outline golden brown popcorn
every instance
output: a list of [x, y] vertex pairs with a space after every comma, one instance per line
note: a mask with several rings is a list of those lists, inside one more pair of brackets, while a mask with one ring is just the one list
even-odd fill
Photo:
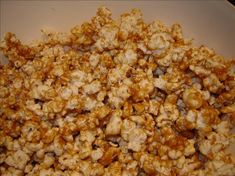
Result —
[[143, 146], [142, 146], [145, 142], [147, 138], [147, 136], [144, 130], [140, 128], [136, 128], [134, 129], [130, 132], [130, 133], [128, 137], [128, 149], [130, 149], [136, 152], [140, 151]]
[[118, 27], [112, 24], [108, 24], [104, 26], [100, 29], [100, 30], [98, 34], [99, 39], [98, 39], [94, 45], [97, 49], [100, 53], [101, 52], [106, 49], [108, 49], [110, 50], [115, 48], [118, 47], [119, 44], [117, 39], [118, 31]]
[[165, 52], [165, 50], [167, 50], [170, 44], [167, 40], [167, 36], [163, 34], [156, 33], [152, 35], [148, 43], [148, 45], [149, 49], [153, 50], [157, 50], [159, 55], [163, 52]]
[[186, 89], [183, 94], [183, 100], [186, 106], [191, 109], [197, 109], [201, 107], [203, 103], [203, 101], [201, 93], [196, 90], [197, 89], [189, 88], [191, 89]]
[[124, 52], [120, 52], [115, 59], [115, 63], [120, 64], [126, 64], [131, 66], [135, 64], [137, 61], [137, 53], [132, 49], [128, 49]]
[[46, 156], [45, 154], [44, 160], [42, 164], [44, 168], [49, 168], [54, 164], [55, 160], [54, 156], [49, 154], [47, 154]]
[[183, 34], [182, 29], [180, 25], [181, 24], [173, 24], [171, 30], [172, 35], [175, 40], [178, 41], [182, 40], [183, 38]]
[[65, 176], [103, 176], [117, 175], [124, 176], [150, 175], [169, 176], [202, 176], [206, 175], [231, 176], [235, 175], [235, 164], [231, 154], [227, 154], [224, 150], [234, 141], [234, 136], [231, 131], [235, 124], [235, 84], [234, 61], [228, 61], [224, 58], [205, 46], [193, 47], [191, 41], [184, 38], [180, 24], [173, 24], [170, 28], [158, 20], [148, 23], [144, 22], [140, 10], [136, 9], [124, 14], [116, 21], [112, 19], [110, 9], [101, 6], [97, 11], [96, 15], [90, 21], [74, 26], [69, 33], [53, 32], [42, 30], [43, 39], [33, 44], [25, 45], [11, 33], [7, 33], [0, 45], [0, 50], [8, 59], [8, 63], [0, 66], [0, 175], [32, 176], [36, 175]]
[[142, 21], [142, 14], [139, 9], [134, 9], [130, 12], [132, 13], [128, 13], [121, 15], [121, 22], [119, 28], [120, 28], [119, 35], [120, 39], [125, 40], [132, 35], [141, 35], [143, 26]]
[[181, 88], [186, 81], [186, 77], [185, 76], [181, 71], [176, 68], [174, 69], [168, 71], [171, 71], [163, 75], [160, 75], [159, 78], [155, 78], [154, 81], [154, 86], [158, 88], [167, 92], [174, 92], [178, 90], [181, 90]]
[[116, 161], [116, 162], [111, 163], [109, 166], [105, 171], [104, 175], [106, 176], [110, 175], [111, 176], [118, 175], [116, 176], [121, 176], [122, 174], [122, 168], [120, 163]]
[[91, 154], [91, 157], [93, 161], [97, 161], [98, 160], [102, 157], [104, 153], [102, 149], [98, 148], [98, 149], [93, 150]]
[[7, 96], [8, 94], [9, 96], [9, 90], [5, 87], [2, 86], [1, 85], [0, 90], [1, 94], [0, 92], [0, 97], [3, 98]]
[[203, 78], [203, 83], [204, 87], [210, 91], [210, 92], [214, 93], [218, 93], [223, 87], [223, 86], [222, 84], [216, 76], [217, 75], [212, 74], [211, 75], [204, 79]]
[[105, 166], [110, 165], [113, 161], [119, 154], [120, 153], [120, 149], [115, 147], [109, 147], [102, 157], [98, 160], [99, 162], [100, 163]]
[[150, 34], [162, 32], [169, 32], [169, 30], [161, 21], [157, 20], [154, 21], [148, 25], [148, 31]]
[[21, 130], [22, 132], [22, 136], [28, 141], [36, 141], [40, 140], [41, 136], [41, 134], [38, 128], [40, 127], [38, 126], [39, 124], [33, 121], [28, 121], [26, 122], [25, 123]]
[[136, 124], [133, 122], [129, 120], [125, 119], [122, 124], [121, 131], [121, 135], [124, 140], [128, 141], [129, 135], [133, 129], [134, 130], [136, 128]]
[[3, 176], [8, 176], [12, 175], [21, 176], [23, 175], [23, 172], [21, 170], [17, 169], [14, 167], [9, 167], [6, 169], [3, 167], [0, 168], [1, 169], [0, 172]]
[[117, 110], [113, 112], [107, 125], [106, 128], [105, 132], [107, 136], [110, 135], [116, 135], [120, 134], [121, 127], [122, 125], [122, 121], [121, 117], [122, 113], [120, 110]]
[[8, 153], [8, 155], [5, 160], [5, 163], [18, 169], [23, 169], [27, 163], [30, 159], [28, 155], [23, 151], [21, 150], [19, 150], [13, 153]]

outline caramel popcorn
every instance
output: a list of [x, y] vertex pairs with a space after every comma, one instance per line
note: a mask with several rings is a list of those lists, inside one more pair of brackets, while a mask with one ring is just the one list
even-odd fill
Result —
[[7, 33], [0, 45], [0, 50], [8, 59], [8, 63], [0, 66], [0, 175], [5, 176], [15, 175], [20, 176], [26, 175], [55, 176], [143, 176], [151, 175], [162, 176], [218, 176], [235, 176], [235, 163], [231, 154], [226, 153], [227, 147], [233, 142], [234, 136], [231, 131], [235, 124], [235, 82], [234, 61], [225, 59], [206, 46], [194, 47], [190, 41], [184, 38], [181, 26], [177, 24], [168, 27], [159, 21], [154, 21], [148, 24], [144, 22], [141, 11], [135, 8], [131, 12], [122, 14], [118, 20], [112, 19], [110, 10], [105, 7], [101, 7], [90, 21], [74, 27], [67, 33], [49, 32], [42, 30], [44, 39], [32, 45], [25, 45], [11, 33]]

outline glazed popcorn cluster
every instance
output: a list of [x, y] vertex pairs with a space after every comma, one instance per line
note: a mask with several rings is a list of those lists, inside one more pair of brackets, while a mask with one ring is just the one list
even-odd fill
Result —
[[225, 150], [235, 137], [230, 131], [235, 123], [235, 61], [226, 60], [205, 46], [193, 47], [190, 40], [183, 39], [181, 26], [177, 24], [167, 27], [159, 21], [154, 21], [148, 25], [143, 21], [142, 14], [138, 9], [134, 9], [129, 13], [122, 14], [116, 22], [111, 17], [111, 13], [106, 7], [100, 7], [90, 22], [86, 22], [71, 29], [70, 33], [55, 33], [43, 31], [43, 40], [33, 45], [24, 45], [11, 33], [7, 33], [1, 44], [0, 49], [9, 61], [6, 65], [0, 64], [0, 176], [7, 176], [151, 176], [235, 176], [235, 163], [231, 156]]

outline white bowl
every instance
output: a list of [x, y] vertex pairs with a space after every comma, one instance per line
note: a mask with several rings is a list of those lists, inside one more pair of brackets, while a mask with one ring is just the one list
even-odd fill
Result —
[[40, 38], [40, 29], [50, 29], [58, 31], [69, 31], [69, 29], [75, 25], [89, 20], [96, 12], [98, 6], [105, 5], [112, 10], [114, 18], [117, 18], [121, 13], [126, 12], [133, 8], [140, 8], [144, 15], [144, 19], [149, 22], [155, 19], [159, 19], [169, 25], [178, 22], [182, 25], [185, 36], [194, 38], [196, 45], [204, 44], [215, 49], [218, 53], [228, 57], [235, 57], [235, 9], [229, 2], [221, 0], [221, 1], [169, 1], [85, 1], [42, 1], [22, 1], [14, 0], [8, 1], [0, 1], [1, 7], [1, 18], [0, 33], [2, 39], [3, 33], [10, 31], [17, 34], [18, 37], [24, 41], [29, 41]]

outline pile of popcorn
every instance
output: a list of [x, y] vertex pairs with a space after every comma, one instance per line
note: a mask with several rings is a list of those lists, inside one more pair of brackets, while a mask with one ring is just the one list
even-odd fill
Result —
[[231, 131], [235, 124], [235, 61], [225, 59], [206, 46], [193, 47], [191, 41], [183, 38], [181, 26], [177, 24], [167, 27], [159, 21], [154, 21], [149, 24], [144, 23], [140, 10], [134, 9], [129, 13], [122, 14], [116, 21], [111, 18], [111, 13], [106, 7], [101, 7], [90, 21], [72, 28], [70, 33], [59, 33], [42, 31], [43, 35], [42, 41], [29, 45], [25, 45], [11, 33], [7, 33], [0, 46], [0, 50], [8, 59], [8, 64], [0, 64], [0, 176], [7, 176], [151, 176], [235, 176], [235, 162], [230, 154], [225, 150], [233, 140], [234, 136]]

